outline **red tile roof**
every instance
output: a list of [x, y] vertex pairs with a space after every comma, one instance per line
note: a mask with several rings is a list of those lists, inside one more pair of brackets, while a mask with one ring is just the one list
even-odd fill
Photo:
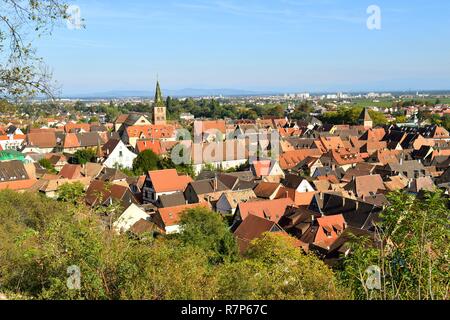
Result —
[[294, 205], [293, 200], [289, 198], [284, 198], [280, 199], [272, 200], [240, 203], [238, 209], [242, 220], [246, 219], [249, 214], [251, 214], [263, 218], [268, 219], [274, 222], [278, 222], [284, 214], [285, 211], [288, 206]]
[[81, 169], [82, 169], [81, 165], [66, 164], [61, 170], [60, 172], [60, 176], [63, 178], [70, 179], [76, 179], [81, 178]]
[[147, 125], [143, 126], [131, 126], [126, 129], [127, 134], [129, 138], [157, 139], [172, 138], [175, 134], [175, 128], [170, 125]]
[[179, 176], [175, 169], [168, 169], [166, 170], [149, 171], [148, 174], [152, 182], [155, 192], [159, 193], [164, 192], [168, 192], [179, 191], [184, 192], [184, 191], [189, 183], [192, 182], [192, 178], [188, 176]]
[[292, 169], [293, 168], [307, 157], [316, 156], [321, 156], [322, 152], [318, 149], [301, 149], [299, 150], [289, 151], [282, 154], [279, 161], [281, 168], [284, 170]]
[[208, 204], [204, 203], [198, 203], [194, 204], [191, 204], [185, 205], [166, 208], [159, 208], [157, 212], [157, 213], [160, 217], [165, 227], [177, 225], [179, 224], [181, 218], [181, 214], [187, 210], [199, 207], [209, 208]]

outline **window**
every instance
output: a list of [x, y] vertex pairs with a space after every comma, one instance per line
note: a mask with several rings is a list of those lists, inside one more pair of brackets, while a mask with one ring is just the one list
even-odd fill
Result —
[[119, 157], [123, 157], [123, 151], [119, 151]]

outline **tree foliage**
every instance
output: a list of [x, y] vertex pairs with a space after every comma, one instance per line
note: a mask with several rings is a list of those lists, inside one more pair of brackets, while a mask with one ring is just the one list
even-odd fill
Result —
[[88, 149], [86, 149], [78, 150], [76, 151], [73, 158], [75, 162], [75, 163], [83, 165], [89, 162], [94, 162], [96, 159], [96, 150], [92, 148]]
[[38, 94], [45, 94], [50, 95], [52, 92], [52, 87], [50, 83], [50, 75], [42, 60], [36, 56], [32, 43], [33, 37], [38, 37], [50, 33], [54, 25], [67, 17], [66, 13], [67, 7], [64, 1], [54, 0], [0, 0], [0, 97], [16, 97], [33, 95]]
[[237, 259], [238, 250], [235, 239], [230, 232], [226, 223], [225, 223], [220, 215], [206, 208], [202, 208], [198, 208], [187, 210], [182, 216], [180, 223], [182, 231], [177, 237], [184, 244], [197, 246], [210, 253], [209, 258], [213, 263], [217, 263], [227, 261], [233, 261]]
[[[352, 289], [356, 299], [426, 299], [430, 300], [439, 299], [448, 299], [450, 281], [448, 261], [450, 232], [448, 227], [449, 215], [448, 200], [439, 192], [428, 192], [422, 197], [416, 198], [412, 195], [398, 192], [391, 194], [389, 198], [391, 204], [382, 215], [382, 221], [378, 230], [380, 240], [382, 245], [377, 248], [370, 246], [365, 242], [357, 241], [353, 244], [354, 252], [344, 263], [344, 269], [341, 275]], [[380, 267], [381, 273], [381, 290], [370, 290], [366, 284], [367, 278], [366, 269], [372, 265]]]

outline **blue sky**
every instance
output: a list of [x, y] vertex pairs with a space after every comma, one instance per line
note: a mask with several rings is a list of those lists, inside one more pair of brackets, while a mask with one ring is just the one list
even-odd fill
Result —
[[[229, 88], [253, 90], [306, 91], [328, 91], [450, 89], [450, 2], [446, 0], [186, 0], [79, 0], [70, 2], [79, 6], [86, 25], [84, 30], [70, 30], [63, 25], [53, 31], [52, 36], [37, 41], [38, 52], [53, 71], [55, 80], [61, 85], [64, 94], [92, 93], [114, 90], [153, 90], [157, 73], [163, 88], [177, 89], [186, 88]], [[381, 30], [367, 30], [367, 7], [374, 4], [380, 6], [382, 17]]]

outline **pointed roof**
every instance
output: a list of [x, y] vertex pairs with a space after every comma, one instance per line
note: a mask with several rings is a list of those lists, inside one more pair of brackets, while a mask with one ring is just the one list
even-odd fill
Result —
[[162, 95], [160, 87], [159, 81], [157, 81], [155, 95], [155, 105], [158, 105], [164, 103], [162, 97]]
[[369, 112], [367, 108], [364, 108], [359, 118], [360, 121], [372, 121], [372, 117], [371, 119]]

